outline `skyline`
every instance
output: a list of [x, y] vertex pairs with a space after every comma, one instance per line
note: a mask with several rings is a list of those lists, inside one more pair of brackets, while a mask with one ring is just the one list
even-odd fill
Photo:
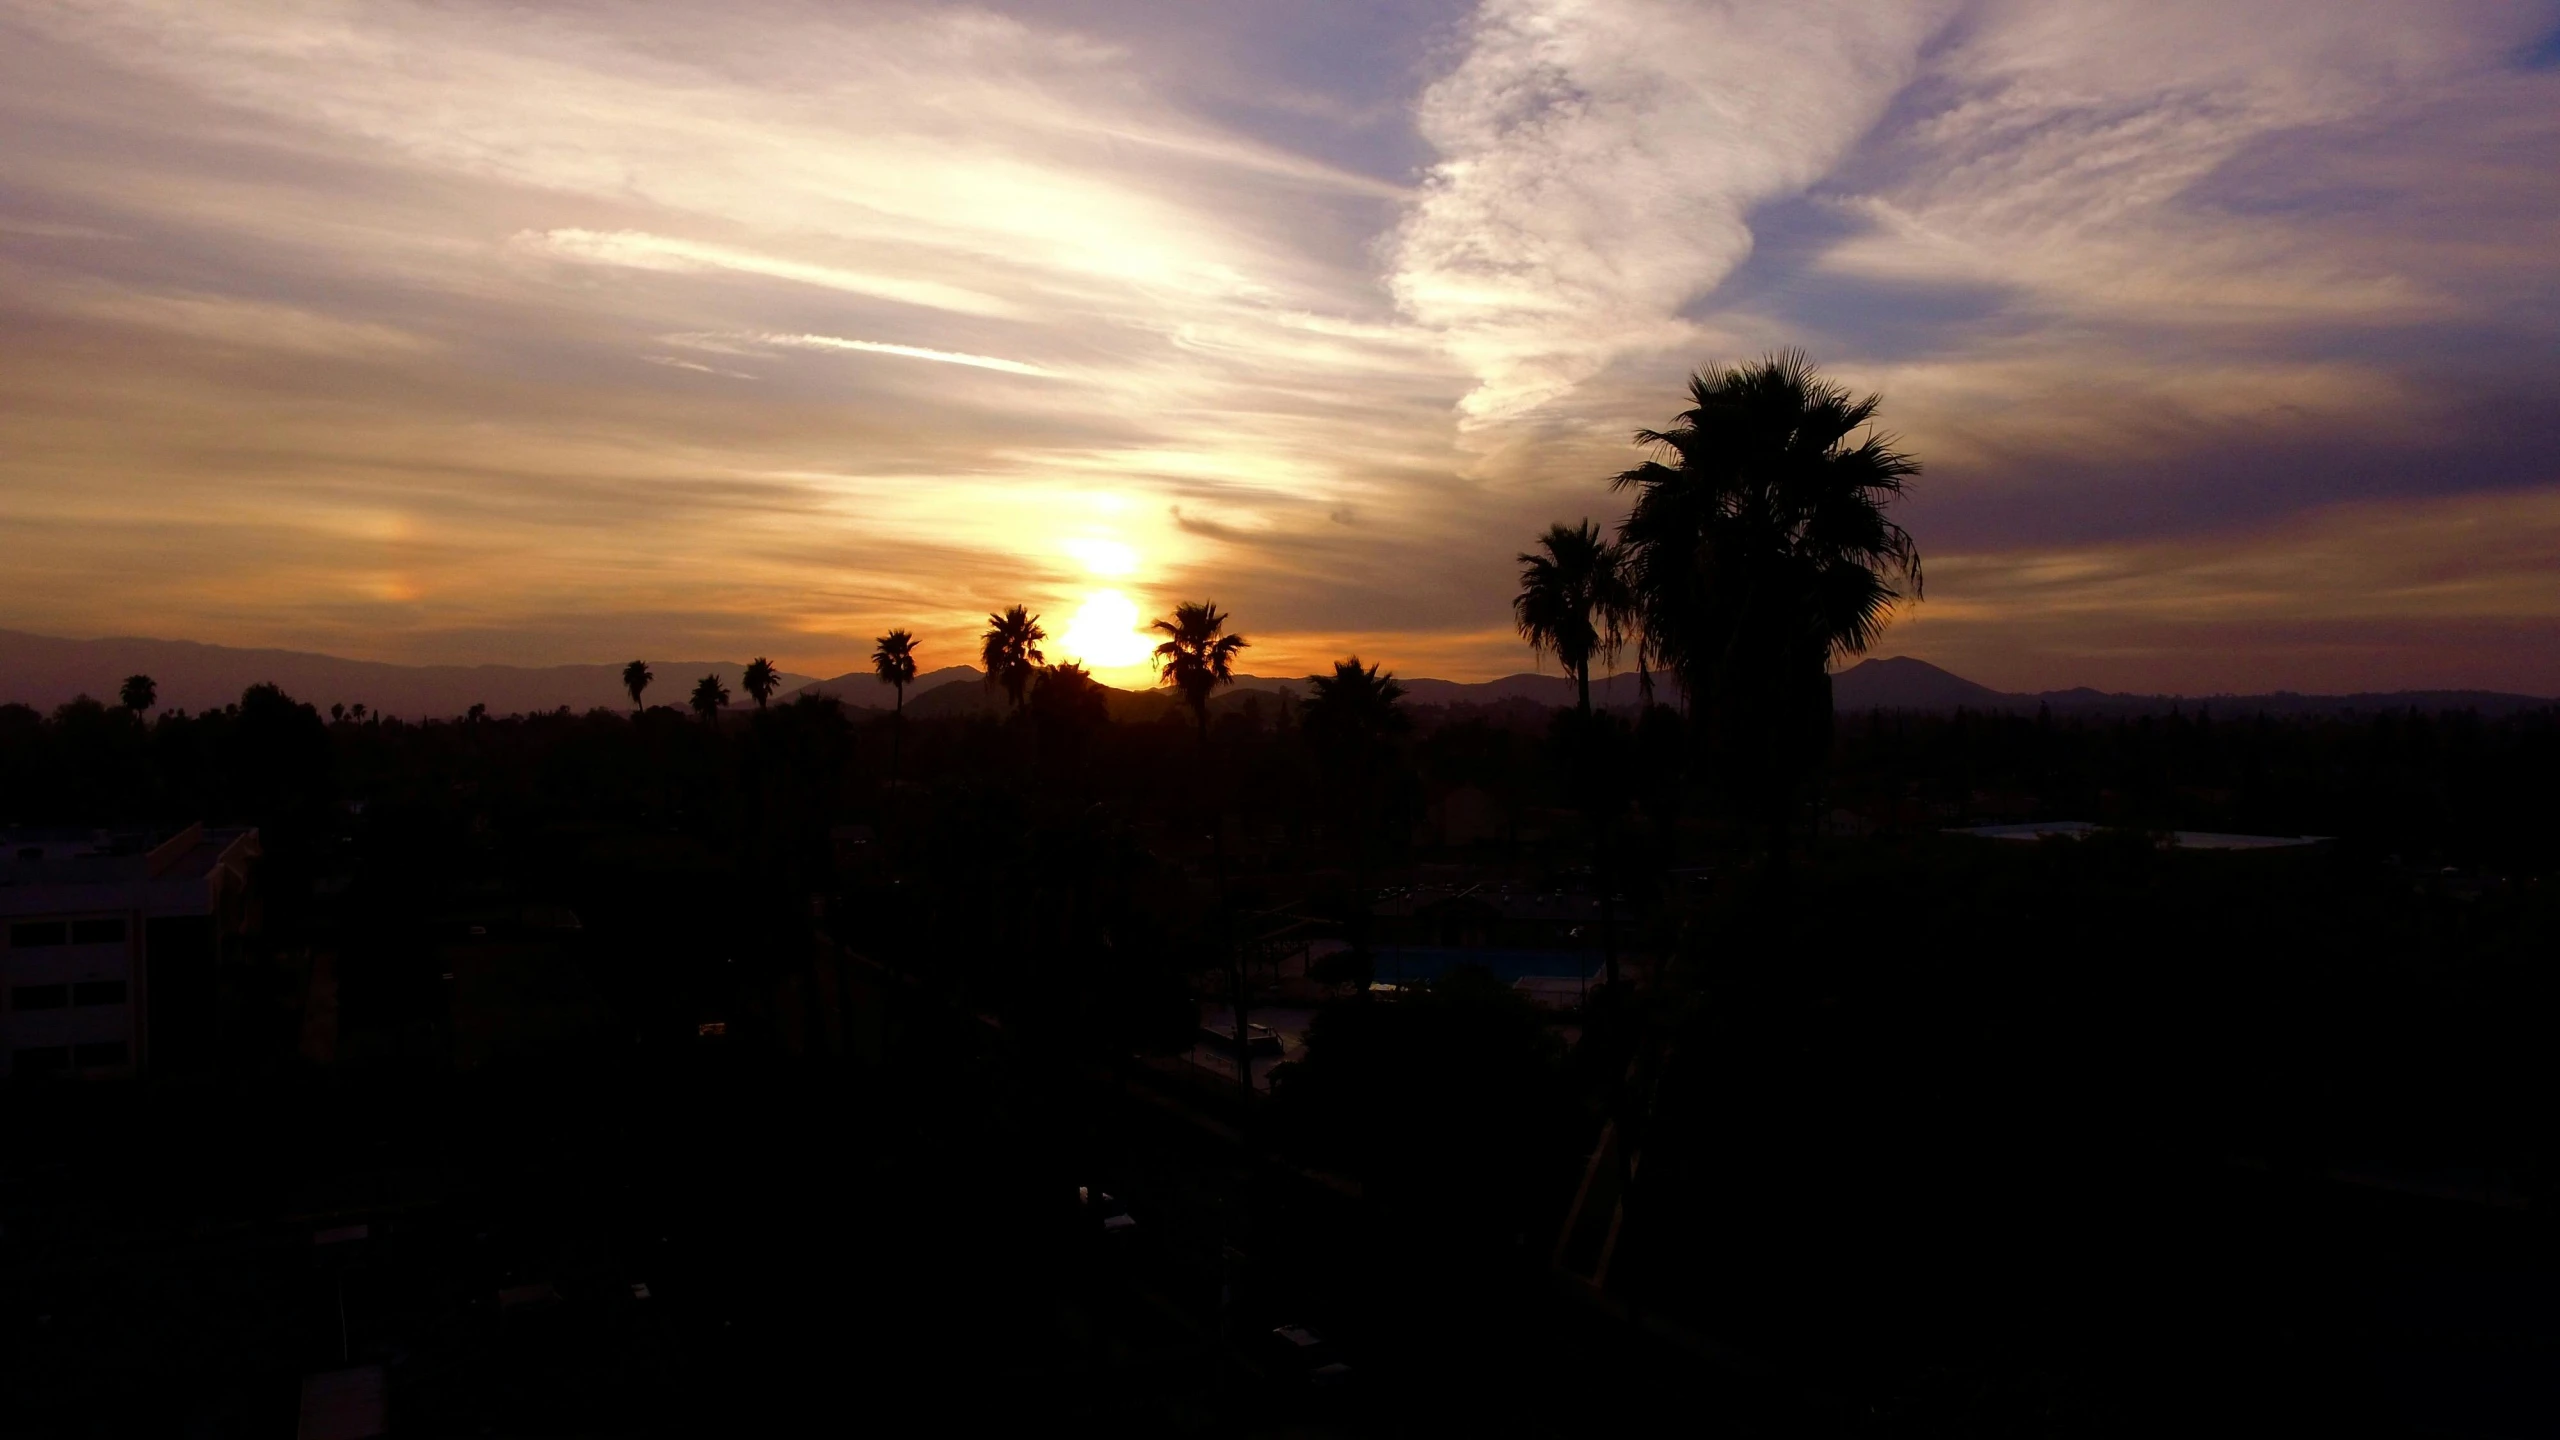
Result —
[[2550, 5], [1883, 6], [1779, 12], [1634, 3], [1182, 8], [1095, 3], [998, 10], [894, 6], [502, 10], [468, 5], [0, 5], [0, 308], [18, 342], [0, 353], [0, 625], [69, 636], [140, 634], [411, 663], [555, 664], [651, 653], [758, 654], [822, 677], [858, 668], [881, 629], [916, 629], [927, 669], [970, 662], [987, 611], [1025, 602], [1118, 685], [1135, 625], [1205, 595], [1238, 617], [1254, 673], [1307, 673], [1350, 651], [1408, 673], [1482, 679], [1534, 668], [1509, 619], [1516, 553], [1551, 520], [1617, 520], [1632, 429], [1668, 423], [1689, 368], [1800, 344], [1843, 383], [1884, 393], [1886, 423], [1928, 467], [1901, 516], [1927, 557], [1929, 596], [1882, 645], [2005, 690], [2348, 691], [2457, 686], [2560, 693], [2560, 286], [2560, 9]]

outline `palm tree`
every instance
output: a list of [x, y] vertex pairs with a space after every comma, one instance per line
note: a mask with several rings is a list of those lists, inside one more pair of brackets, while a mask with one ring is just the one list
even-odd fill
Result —
[[351, 706], [350, 713], [358, 724], [364, 723], [368, 715], [368, 708], [364, 703], [358, 702]]
[[893, 685], [893, 777], [899, 770], [903, 731], [903, 692], [905, 685], [912, 682], [918, 672], [914, 637], [905, 628], [894, 628], [878, 639], [872, 662], [875, 675], [881, 682]]
[[155, 708], [157, 698], [156, 683], [149, 675], [137, 673], [126, 678], [120, 687], [119, 696], [123, 708], [138, 716]]
[[742, 678], [742, 684], [753, 699], [757, 708], [763, 710], [773, 692], [778, 688], [779, 674], [767, 658], [758, 655], [746, 666]]
[[1921, 467], [1871, 426], [1882, 397], [1859, 397], [1822, 378], [1799, 351], [1692, 376], [1688, 408], [1670, 431], [1639, 431], [1635, 441], [1661, 453], [1614, 478], [1637, 497], [1621, 529], [1645, 650], [1669, 669], [1701, 711], [1711, 749], [1752, 818], [1767, 826], [1775, 858], [1781, 859], [1789, 803], [1827, 745], [1831, 717], [1829, 664], [1866, 651], [1879, 637], [1897, 602], [1921, 593], [1921, 559], [1912, 537], [1884, 513]]
[[1373, 665], [1364, 668], [1357, 656], [1335, 662], [1333, 675], [1309, 677], [1312, 693], [1304, 711], [1303, 726], [1310, 741], [1322, 752], [1343, 759], [1372, 760], [1407, 727], [1408, 718], [1400, 706], [1405, 690], [1393, 675]]
[[1365, 965], [1368, 955], [1370, 840], [1381, 823], [1381, 800], [1394, 741], [1410, 723], [1400, 704], [1405, 691], [1392, 675], [1373, 665], [1364, 667], [1356, 656], [1336, 662], [1331, 676], [1310, 676], [1311, 693], [1301, 721], [1304, 736], [1330, 774], [1330, 787], [1351, 831], [1352, 906], [1346, 927], [1353, 954]]
[[1006, 691], [1012, 708], [1018, 712], [1024, 704], [1025, 694], [1037, 670], [1045, 658], [1038, 644], [1047, 637], [1036, 614], [1028, 614], [1024, 606], [1016, 605], [990, 616], [982, 647], [982, 658], [988, 683], [999, 685]]
[[731, 694], [720, 681], [715, 672], [701, 678], [691, 692], [690, 707], [707, 722], [713, 721], [721, 708], [727, 706]]
[[346, 717], [347, 707], [342, 701], [331, 704], [330, 711], [333, 723], [343, 723]]
[[1521, 553], [1521, 588], [1513, 603], [1517, 626], [1536, 655], [1552, 651], [1577, 684], [1577, 721], [1570, 758], [1574, 786], [1584, 793], [1591, 821], [1603, 909], [1604, 961], [1609, 985], [1619, 982], [1614, 923], [1612, 843], [1607, 802], [1591, 782], [1601, 776], [1590, 753], [1597, 738], [1591, 722], [1589, 669], [1594, 658], [1613, 661], [1635, 616], [1632, 595], [1625, 580], [1625, 555], [1586, 518], [1576, 528], [1554, 523], [1536, 544], [1545, 553]]
[[635, 703], [635, 716], [645, 713], [643, 694], [653, 681], [654, 675], [649, 665], [643, 660], [636, 659], [627, 663], [622, 672], [622, 684]]
[[1587, 517], [1577, 528], [1556, 523], [1536, 542], [1545, 553], [1521, 553], [1521, 588], [1513, 603], [1518, 629], [1538, 656], [1552, 651], [1577, 685], [1577, 709], [1586, 720], [1590, 712], [1589, 669], [1594, 658], [1612, 662], [1624, 642], [1634, 606], [1624, 575], [1623, 550], [1605, 540]]
[[1211, 601], [1178, 603], [1173, 617], [1154, 621], [1152, 628], [1169, 637], [1152, 652], [1158, 663], [1161, 683], [1174, 687], [1194, 712], [1203, 744], [1207, 738], [1206, 706], [1215, 688], [1233, 683], [1233, 662], [1235, 655], [1250, 644], [1244, 636], [1223, 633], [1229, 620]]

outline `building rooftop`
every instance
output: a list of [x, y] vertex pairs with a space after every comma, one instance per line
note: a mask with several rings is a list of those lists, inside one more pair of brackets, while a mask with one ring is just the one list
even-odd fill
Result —
[[[107, 906], [142, 902], [146, 896], [163, 891], [200, 894], [206, 879], [227, 862], [256, 851], [256, 830], [246, 826], [210, 827], [194, 823], [170, 835], [135, 829], [72, 830], [23, 828], [0, 831], [0, 913], [28, 913], [64, 903], [79, 891], [80, 903]], [[100, 892], [121, 891], [126, 900], [110, 900]]]
[[[2328, 842], [2329, 836], [2271, 836], [2182, 830], [2170, 832], [2172, 842], [2177, 848], [2199, 850], [2260, 850], [2310, 847]], [[1948, 832], [1998, 840], [2033, 841], [2048, 838], [2080, 839], [2106, 828], [2091, 822], [2074, 820], [1992, 825], [1958, 829]]]

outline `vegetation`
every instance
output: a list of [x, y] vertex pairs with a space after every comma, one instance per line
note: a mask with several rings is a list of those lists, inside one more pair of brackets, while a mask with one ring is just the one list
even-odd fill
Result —
[[1661, 453], [1615, 478], [1636, 496], [1623, 528], [1629, 582], [1648, 654], [1669, 668], [1700, 713], [1713, 769], [1742, 811], [1767, 828], [1772, 855], [1783, 855], [1788, 812], [1823, 753], [1831, 718], [1829, 664], [1864, 653], [1880, 636], [1897, 602], [1920, 593], [1921, 561], [1912, 537], [1884, 513], [1920, 466], [1869, 427], [1882, 403], [1822, 379], [1799, 352], [1694, 376], [1688, 408], [1669, 431], [1639, 431], [1637, 441]]
[[646, 708], [642, 697], [654, 679], [653, 672], [645, 661], [636, 659], [627, 663], [622, 672], [622, 685], [631, 696], [636, 713]]
[[1536, 654], [1552, 653], [1576, 683], [1578, 712], [1590, 715], [1590, 669], [1594, 660], [1613, 662], [1637, 616], [1633, 595], [1625, 578], [1625, 555], [1586, 519], [1577, 526], [1553, 525], [1537, 542], [1542, 553], [1521, 553], [1521, 588], [1513, 604], [1517, 626]]
[[779, 676], [775, 667], [764, 656], [757, 656], [745, 667], [742, 678], [743, 686], [752, 698], [758, 711], [765, 709], [771, 696], [779, 686]]
[[1179, 603], [1173, 616], [1156, 620], [1151, 628], [1167, 637], [1153, 651], [1162, 683], [1175, 689], [1192, 709], [1203, 743], [1208, 737], [1207, 703], [1217, 688], [1232, 684], [1234, 659], [1249, 643], [1243, 635], [1226, 633], [1228, 618], [1210, 601]]
[[1024, 606], [1016, 605], [988, 617], [990, 625], [983, 639], [981, 657], [987, 683], [1003, 689], [1013, 710], [1020, 711], [1029, 689], [1045, 657], [1038, 644], [1047, 637], [1037, 615], [1027, 612]]
[[715, 674], [705, 674], [695, 685], [690, 697], [690, 706], [705, 723], [715, 721], [719, 711], [729, 703], [730, 693]]

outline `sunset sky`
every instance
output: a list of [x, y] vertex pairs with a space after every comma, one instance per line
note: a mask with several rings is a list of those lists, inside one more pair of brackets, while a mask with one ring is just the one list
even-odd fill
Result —
[[2560, 694], [2560, 5], [2257, 0], [1821, 5], [1590, 0], [1059, 0], [1021, 5], [0, 1], [0, 626], [66, 636], [140, 634], [408, 661], [538, 663], [761, 653], [813, 675], [853, 669], [891, 624], [923, 635], [925, 668], [969, 660], [989, 609], [1027, 602], [1109, 679], [1138, 680], [1135, 623], [1210, 596], [1253, 638], [1245, 669], [1296, 675], [1350, 650], [1408, 673], [1481, 679], [1531, 667], [1508, 621], [1516, 554], [1551, 519], [1616, 521], [1633, 428], [1669, 423], [1688, 369], [1792, 345], [1862, 389], [1928, 469], [1902, 516], [1926, 554], [1929, 596], [1884, 642], [1994, 686], [2204, 691], [2478, 686]]

